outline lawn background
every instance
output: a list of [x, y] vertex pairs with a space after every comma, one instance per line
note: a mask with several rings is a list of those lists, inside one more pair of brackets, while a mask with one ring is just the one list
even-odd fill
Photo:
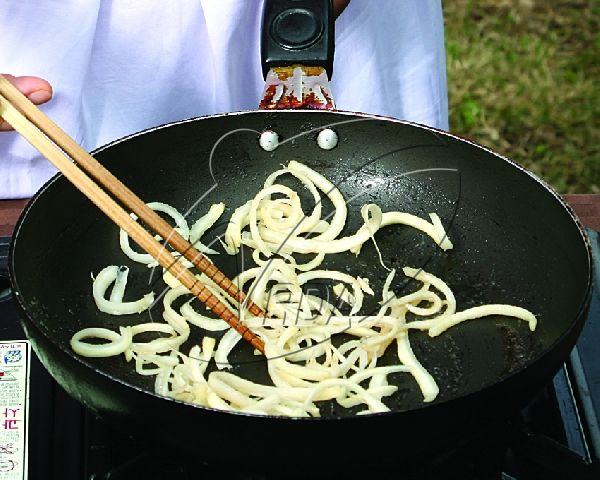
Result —
[[561, 193], [600, 193], [600, 96], [599, 92], [600, 64], [600, 0], [443, 0], [445, 26], [450, 124], [450, 131], [471, 139], [517, 162], [541, 177]]

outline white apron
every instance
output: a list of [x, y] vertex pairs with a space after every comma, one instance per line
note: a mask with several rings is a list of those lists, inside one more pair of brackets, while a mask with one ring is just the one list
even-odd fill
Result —
[[[264, 86], [260, 62], [260, 23], [262, 0], [54, 0], [3, 0], [0, 4], [0, 73], [39, 76], [48, 80], [54, 88], [54, 98], [42, 109], [88, 150], [142, 129], [181, 119], [223, 112], [256, 109]], [[442, 8], [440, 0], [352, 0], [336, 22], [335, 60], [331, 88], [337, 109], [384, 115], [425, 124], [442, 129], [448, 129], [447, 95]], [[17, 134], [0, 132], [0, 198], [29, 198], [56, 170]]]

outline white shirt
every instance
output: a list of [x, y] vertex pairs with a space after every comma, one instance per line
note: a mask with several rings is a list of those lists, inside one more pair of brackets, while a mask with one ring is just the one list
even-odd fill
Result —
[[[231, 111], [256, 109], [264, 86], [260, 58], [260, 26], [262, 0], [60, 0], [6, 0], [0, 3], [0, 72], [16, 75], [35, 75], [47, 79], [55, 89], [53, 99], [41, 108], [88, 151], [123, 136], [160, 124], [198, 116]], [[366, 112], [408, 120], [442, 129], [448, 129], [447, 95], [442, 8], [440, 0], [352, 0], [336, 22], [335, 56], [331, 90], [338, 110]], [[56, 173], [55, 168], [15, 132], [0, 133], [0, 198], [28, 198]]]

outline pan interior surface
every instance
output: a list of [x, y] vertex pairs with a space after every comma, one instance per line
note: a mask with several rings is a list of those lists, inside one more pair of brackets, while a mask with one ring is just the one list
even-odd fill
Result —
[[[457, 311], [487, 303], [514, 304], [531, 310], [540, 319], [536, 332], [530, 332], [524, 322], [514, 319], [495, 317], [466, 322], [433, 339], [421, 332], [410, 332], [411, 345], [416, 355], [441, 387], [436, 403], [460, 397], [486, 388], [520, 371], [552, 349], [579, 321], [589, 292], [590, 260], [582, 230], [562, 201], [541, 182], [512, 163], [472, 143], [421, 126], [366, 116], [317, 112], [247, 112], [181, 122], [138, 134], [98, 150], [94, 156], [145, 201], [161, 201], [189, 214], [191, 222], [205, 213], [212, 203], [225, 202], [223, 219], [202, 238], [205, 244], [222, 234], [233, 210], [254, 196], [268, 175], [293, 159], [308, 165], [335, 183], [349, 202], [348, 222], [342, 236], [352, 234], [363, 224], [359, 208], [366, 203], [376, 203], [385, 211], [405, 211], [427, 219], [430, 212], [438, 213], [455, 248], [444, 252], [427, 236], [407, 226], [390, 226], [377, 233], [377, 243], [386, 266], [398, 270], [392, 287], [396, 293], [409, 292], [417, 287], [401, 274], [404, 266], [422, 268], [447, 282], [457, 297]], [[108, 265], [129, 265], [131, 278], [125, 298], [138, 298], [152, 289], [159, 296], [165, 287], [159, 272], [130, 261], [120, 250], [118, 229], [60, 175], [47, 184], [29, 205], [14, 234], [12, 256], [13, 281], [30, 321], [62, 349], [72, 355], [68, 340], [81, 328], [99, 326], [110, 328], [152, 321], [162, 322], [162, 303], [139, 315], [113, 316], [99, 312], [91, 296], [92, 276]], [[378, 310], [381, 288], [388, 272], [381, 264], [373, 242], [366, 243], [358, 257], [348, 253], [328, 257], [320, 268], [334, 269], [369, 278], [376, 295], [369, 297], [361, 312], [368, 313]], [[82, 360], [88, 365], [122, 382], [153, 391], [153, 378], [137, 375], [133, 366], [120, 357]], [[386, 403], [395, 412], [423, 407], [422, 395], [411, 375], [396, 374], [389, 378], [400, 388]], [[231, 357], [234, 372], [254, 380], [267, 381], [265, 361], [244, 344]], [[213, 259], [230, 278], [253, 264], [249, 255], [229, 256], [222, 252]], [[339, 137], [338, 147], [326, 152], [316, 144], [318, 129], [331, 124]], [[258, 135], [267, 128], [278, 132], [281, 144], [274, 152], [266, 152], [258, 144]], [[324, 416], [346, 416], [355, 412], [330, 404], [321, 410]], [[181, 350], [186, 351], [203, 336], [193, 327], [191, 337]], [[390, 347], [383, 363], [394, 361], [395, 347]], [[302, 192], [302, 204], [309, 208], [310, 194]], [[300, 185], [287, 178], [290, 187]]]

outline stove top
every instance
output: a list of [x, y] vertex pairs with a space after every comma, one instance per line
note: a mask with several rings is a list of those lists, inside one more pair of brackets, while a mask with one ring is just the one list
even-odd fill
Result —
[[[595, 352], [600, 341], [600, 234], [589, 229], [595, 264], [595, 287], [588, 320], [577, 344], [567, 361], [555, 377], [526, 408], [516, 413], [510, 420], [488, 425], [475, 437], [467, 438], [414, 472], [399, 465], [397, 472], [378, 472], [399, 475], [406, 479], [441, 478], [538, 480], [549, 478], [590, 479], [600, 477], [600, 359]], [[314, 472], [257, 472], [238, 469], [230, 465], [212, 464], [199, 459], [184, 458], [163, 445], [150, 445], [143, 439], [116, 431], [102, 420], [95, 417], [69, 396], [55, 382], [32, 354], [30, 373], [29, 436], [29, 480], [172, 479], [257, 479], [315, 477]], [[0, 238], [0, 340], [24, 339], [11, 296], [6, 264], [9, 238]], [[384, 477], [370, 469], [370, 476]], [[324, 472], [329, 478], [337, 472]]]

